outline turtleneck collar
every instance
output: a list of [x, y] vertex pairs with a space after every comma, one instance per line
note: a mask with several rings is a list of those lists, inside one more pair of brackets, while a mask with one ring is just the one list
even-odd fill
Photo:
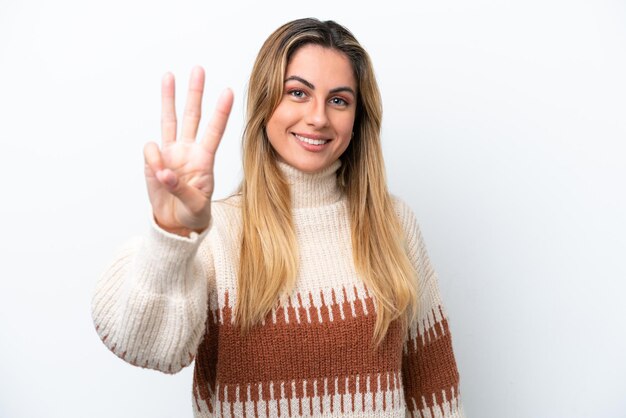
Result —
[[294, 209], [301, 208], [307, 208], [325, 206], [336, 202], [341, 198], [342, 194], [337, 181], [337, 171], [342, 162], [338, 160], [328, 167], [320, 171], [313, 173], [309, 173], [303, 172], [281, 161], [277, 162], [278, 167], [290, 185], [292, 206]]

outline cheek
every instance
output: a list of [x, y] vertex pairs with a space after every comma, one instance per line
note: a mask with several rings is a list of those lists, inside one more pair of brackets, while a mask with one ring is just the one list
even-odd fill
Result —
[[297, 119], [296, 111], [288, 106], [280, 105], [274, 112], [268, 122], [268, 136], [270, 131], [276, 134], [281, 134], [287, 132]]
[[341, 115], [341, 117], [337, 119], [334, 123], [335, 128], [338, 135], [339, 135], [343, 138], [347, 137], [348, 141], [352, 136], [354, 126], [354, 122], [355, 118], [354, 115]]

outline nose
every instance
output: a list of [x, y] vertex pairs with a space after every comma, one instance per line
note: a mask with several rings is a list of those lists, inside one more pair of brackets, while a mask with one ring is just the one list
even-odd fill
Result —
[[326, 100], [311, 100], [309, 104], [305, 118], [305, 122], [310, 126], [319, 129], [328, 126], [329, 122], [327, 111]]

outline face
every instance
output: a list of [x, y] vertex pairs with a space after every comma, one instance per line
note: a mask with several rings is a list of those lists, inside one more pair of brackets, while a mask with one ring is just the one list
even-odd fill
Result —
[[292, 56], [286, 70], [283, 98], [267, 123], [266, 130], [270, 143], [282, 161], [302, 171], [312, 173], [328, 167], [340, 157], [347, 148], [352, 137], [355, 116], [357, 88], [351, 64], [346, 55], [341, 52], [316, 45], [305, 45], [297, 50]]

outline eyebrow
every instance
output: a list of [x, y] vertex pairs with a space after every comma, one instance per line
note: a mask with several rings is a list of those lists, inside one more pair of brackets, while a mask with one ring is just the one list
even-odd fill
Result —
[[[288, 81], [293, 80], [297, 81], [303, 84], [309, 88], [313, 90], [315, 90], [315, 86], [313, 84], [306, 80], [298, 76], [293, 75], [285, 79], [285, 83]], [[354, 91], [351, 87], [345, 86], [340, 86], [342, 87], [337, 87], [330, 90], [330, 93], [347, 92], [351, 93], [352, 95], [356, 97], [356, 95]]]

